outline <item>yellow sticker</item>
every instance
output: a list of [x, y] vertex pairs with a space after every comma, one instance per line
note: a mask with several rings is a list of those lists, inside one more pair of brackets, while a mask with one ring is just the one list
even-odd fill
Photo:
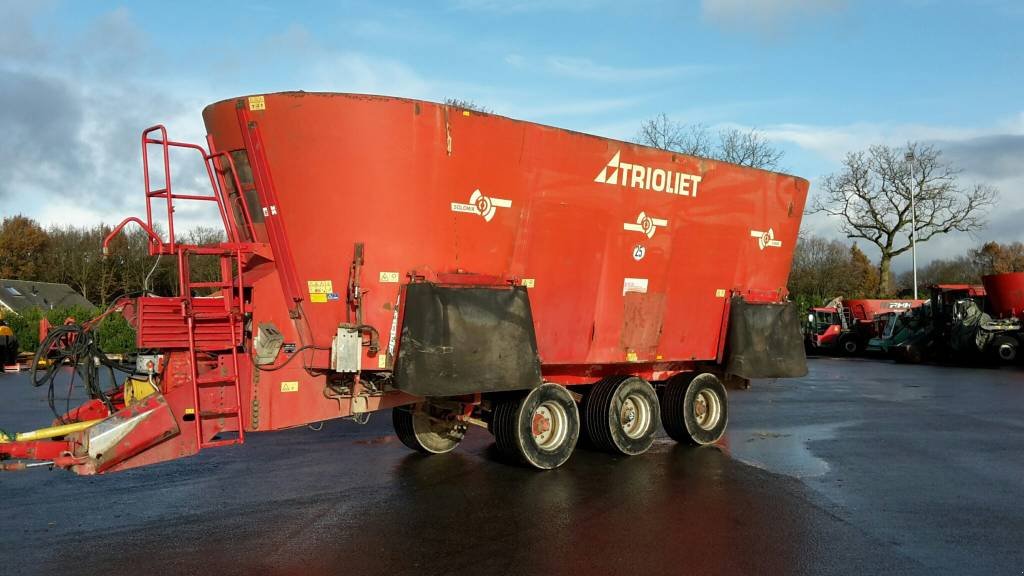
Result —
[[398, 272], [385, 272], [383, 271], [379, 273], [379, 283], [398, 283], [400, 276]]
[[463, 116], [467, 116], [467, 117], [471, 115], [470, 111], [466, 110], [463, 111]]
[[387, 359], [385, 354], [379, 354], [378, 357], [378, 368], [381, 369], [385, 369], [387, 366]]
[[715, 295], [718, 298], [724, 298], [726, 294], [726, 290], [722, 289], [717, 289]]
[[627, 352], [626, 357], [628, 362], [634, 362], [638, 361], [638, 356], [636, 352]]
[[195, 414], [195, 409], [193, 408], [186, 408], [183, 412], [187, 415], [191, 415]]
[[521, 285], [528, 288], [534, 288], [535, 286], [535, 279], [531, 278], [525, 278], [521, 280]]
[[266, 109], [265, 98], [262, 94], [258, 96], [250, 96], [248, 99], [248, 104], [250, 111], [258, 111]]
[[311, 294], [328, 294], [333, 292], [332, 280], [307, 280], [308, 292]]
[[314, 303], [326, 303], [328, 300], [328, 295], [321, 293], [310, 293], [310, 301]]
[[299, 381], [283, 381], [280, 385], [280, 389], [282, 393], [291, 392], [297, 392], [299, 389]]

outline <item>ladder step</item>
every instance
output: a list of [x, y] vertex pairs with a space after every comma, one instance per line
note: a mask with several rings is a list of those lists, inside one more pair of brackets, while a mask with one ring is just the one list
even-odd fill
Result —
[[199, 412], [200, 418], [213, 418], [227, 416], [242, 416], [238, 410], [204, 410]]
[[196, 320], [230, 320], [234, 319], [234, 313], [224, 311], [226, 312], [194, 312], [190, 315]]
[[224, 376], [217, 374], [213, 375], [204, 375], [199, 377], [197, 383], [200, 385], [221, 384], [219, 383], [229, 384], [233, 384], [235, 381], [234, 375], [228, 375]]
[[234, 438], [230, 439], [218, 440], [207, 442], [201, 443], [201, 448], [205, 448], [225, 446], [233, 445], [242, 443], [241, 438]]

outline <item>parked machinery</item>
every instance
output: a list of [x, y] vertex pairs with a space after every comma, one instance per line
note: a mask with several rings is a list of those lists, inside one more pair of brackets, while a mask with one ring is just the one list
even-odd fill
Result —
[[[181, 275], [177, 296], [139, 298], [117, 304], [137, 328], [138, 367], [113, 388], [97, 387], [90, 402], [58, 417], [55, 427], [0, 442], [0, 457], [41, 461], [82, 474], [121, 470], [195, 454], [204, 448], [242, 443], [247, 434], [390, 410], [399, 440], [425, 454], [454, 450], [470, 425], [487, 427], [500, 449], [534, 468], [556, 468], [569, 458], [581, 433], [611, 453], [636, 455], [650, 448], [658, 421], [675, 440], [700, 445], [718, 441], [729, 419], [725, 380], [804, 375], [806, 368], [797, 315], [785, 290], [808, 184], [800, 178], [645, 147], [434, 103], [378, 96], [294, 92], [243, 97], [215, 103], [203, 111], [209, 136], [205, 147], [171, 140], [161, 125], [142, 133], [147, 214], [118, 225], [137, 224], [150, 236], [149, 253], [175, 258]], [[214, 247], [182, 244], [174, 220], [175, 200], [206, 201], [218, 208], [228, 239]], [[171, 187], [171, 149], [192, 150], [200, 156], [213, 190], [212, 196]], [[220, 280], [194, 282], [188, 267], [194, 258], [211, 258], [220, 264]], [[85, 326], [74, 342], [80, 363], [99, 353]], [[157, 235], [154, 214], [167, 210], [166, 236]]]
[[864, 351], [870, 341], [881, 334], [885, 325], [886, 315], [901, 314], [920, 306], [926, 301], [920, 300], [894, 299], [853, 299], [845, 300], [838, 296], [822, 307], [813, 307], [809, 309], [805, 329], [805, 347], [809, 353], [839, 353], [847, 355], [854, 355]]

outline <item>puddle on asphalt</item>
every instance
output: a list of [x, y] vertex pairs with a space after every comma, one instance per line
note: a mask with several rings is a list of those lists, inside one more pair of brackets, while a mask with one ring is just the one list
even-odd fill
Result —
[[728, 451], [731, 456], [747, 464], [773, 472], [799, 478], [817, 477], [826, 474], [830, 468], [826, 461], [815, 456], [808, 447], [809, 441], [833, 439], [838, 429], [850, 425], [851, 423], [814, 425], [768, 430], [750, 430], [746, 429], [732, 430], [728, 431]]

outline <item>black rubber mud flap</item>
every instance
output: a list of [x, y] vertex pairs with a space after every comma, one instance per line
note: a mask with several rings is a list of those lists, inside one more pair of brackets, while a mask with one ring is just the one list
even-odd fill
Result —
[[405, 311], [394, 375], [397, 388], [408, 393], [423, 396], [449, 396], [473, 393], [531, 389], [542, 383], [530, 303], [525, 287], [459, 287], [441, 286], [429, 283], [416, 283], [406, 286]]
[[732, 299], [730, 307], [729, 330], [725, 356], [726, 372], [746, 378], [804, 377], [808, 372], [802, 333], [795, 303], [791, 302], [774, 304], [748, 303], [738, 297]]

